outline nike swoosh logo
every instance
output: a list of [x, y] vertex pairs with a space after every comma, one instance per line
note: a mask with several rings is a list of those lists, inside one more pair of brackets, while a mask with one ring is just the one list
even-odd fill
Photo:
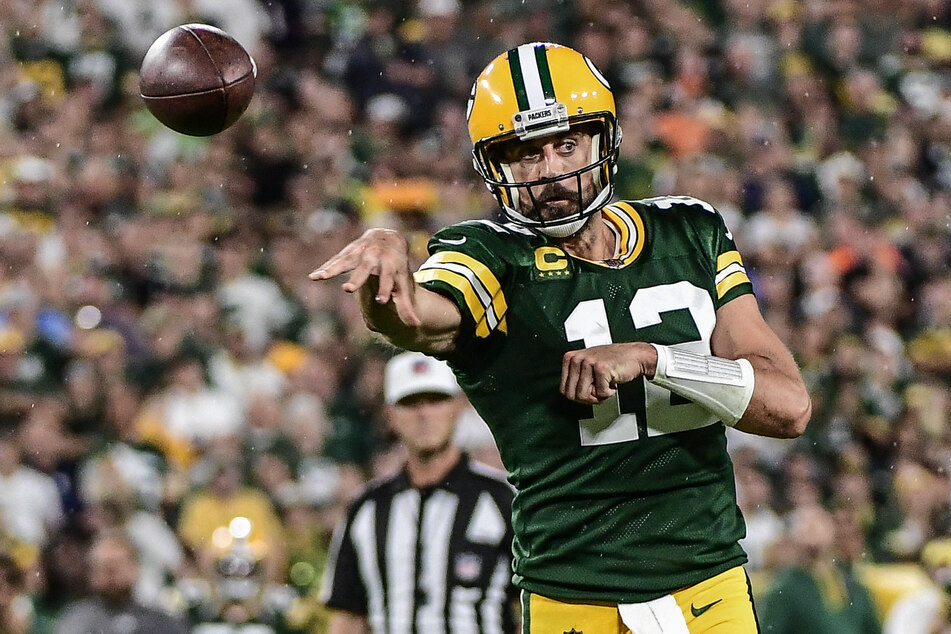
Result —
[[448, 239], [440, 238], [438, 242], [449, 245], [457, 246], [461, 245], [465, 243], [468, 238], [464, 236], [457, 239]]
[[698, 608], [691, 603], [690, 609], [693, 616], [695, 617], [699, 617], [715, 605], [721, 602], [723, 599], [719, 599], [699, 608]]

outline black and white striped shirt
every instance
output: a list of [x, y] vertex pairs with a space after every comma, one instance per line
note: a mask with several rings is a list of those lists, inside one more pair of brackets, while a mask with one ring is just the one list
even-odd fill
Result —
[[320, 598], [328, 607], [366, 615], [373, 634], [500, 634], [514, 631], [510, 606], [518, 595], [511, 582], [511, 506], [513, 492], [501, 473], [463, 456], [441, 484], [423, 489], [413, 487], [405, 470], [393, 478], [374, 483], [350, 505], [346, 518], [335, 531]]

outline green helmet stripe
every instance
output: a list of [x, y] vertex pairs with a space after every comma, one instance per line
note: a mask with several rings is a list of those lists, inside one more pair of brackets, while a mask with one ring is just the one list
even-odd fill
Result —
[[507, 55], [519, 112], [520, 111], [529, 109], [529, 102], [522, 71], [521, 64], [517, 48], [509, 51]]
[[535, 59], [538, 70], [538, 73], [546, 105], [551, 104], [555, 102], [555, 93], [549, 65], [547, 58], [547, 50], [544, 44], [540, 44], [535, 46]]

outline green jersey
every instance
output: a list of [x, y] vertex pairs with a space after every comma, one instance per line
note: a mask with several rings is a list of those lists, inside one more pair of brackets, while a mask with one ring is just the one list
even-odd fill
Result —
[[456, 301], [464, 321], [449, 361], [464, 392], [493, 432], [510, 480], [517, 490], [513, 507], [515, 581], [522, 589], [555, 598], [633, 602], [653, 599], [743, 563], [746, 557], [737, 542], [746, 531], [736, 500], [732, 464], [727, 453], [724, 426], [706, 410], [642, 379], [618, 386], [615, 397], [593, 406], [572, 402], [559, 393], [563, 354], [570, 350], [618, 342], [646, 341], [708, 354], [718, 306], [753, 290], [736, 246], [720, 215], [708, 204], [683, 196], [614, 203], [603, 210], [603, 220], [617, 236], [617, 257], [600, 263], [569, 256], [546, 237], [512, 224], [470, 220], [438, 231], [429, 242], [430, 257], [414, 275], [419, 283]]

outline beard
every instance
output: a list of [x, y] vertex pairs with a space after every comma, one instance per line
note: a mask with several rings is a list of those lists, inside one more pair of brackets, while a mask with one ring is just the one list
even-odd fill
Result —
[[519, 213], [532, 220], [549, 222], [577, 214], [583, 209], [587, 208], [594, 200], [598, 193], [592, 180], [572, 176], [580, 186], [580, 192], [565, 185], [567, 178], [531, 188], [531, 196], [527, 187], [519, 188], [518, 203]]

